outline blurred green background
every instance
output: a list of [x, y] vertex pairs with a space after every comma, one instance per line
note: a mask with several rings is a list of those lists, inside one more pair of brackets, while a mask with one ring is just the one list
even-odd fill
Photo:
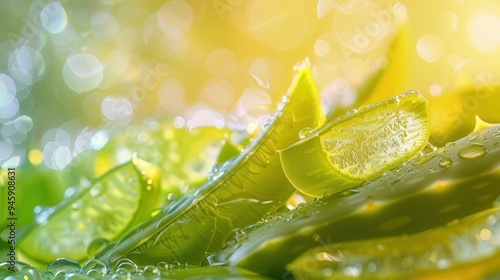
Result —
[[[32, 223], [34, 206], [52, 205], [61, 200], [67, 187], [101, 174], [112, 165], [130, 158], [130, 151], [80, 160], [81, 154], [97, 152], [118, 135], [126, 135], [131, 142], [147, 143], [151, 140], [146, 128], [155, 132], [165, 125], [192, 130], [200, 126], [213, 126], [219, 129], [244, 129], [264, 124], [285, 92], [293, 75], [292, 66], [307, 57], [326, 112], [333, 117], [360, 103], [373, 102], [413, 89], [420, 91], [430, 101], [433, 133], [430, 140], [438, 146], [471, 132], [476, 114], [488, 122], [499, 122], [500, 46], [500, 2], [493, 0], [420, 0], [320, 0], [316, 1], [298, 0], [179, 0], [163, 1], [107, 0], [80, 1], [0, 0], [0, 162], [1, 168], [18, 167], [17, 196], [19, 227]], [[2, 170], [0, 225], [5, 225], [6, 177]], [[105, 156], [115, 157], [106, 163]]]

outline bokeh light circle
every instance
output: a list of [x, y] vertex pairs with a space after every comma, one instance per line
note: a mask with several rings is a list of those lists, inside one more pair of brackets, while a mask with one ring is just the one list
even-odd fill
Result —
[[167, 79], [160, 85], [160, 89], [158, 92], [161, 107], [169, 112], [179, 112], [184, 108], [185, 104], [185, 91], [183, 85], [178, 80], [174, 79]]
[[0, 74], [0, 107], [2, 107], [6, 105], [11, 103], [15, 98], [16, 92], [16, 87], [14, 81], [8, 76], [4, 74]]
[[131, 103], [127, 99], [122, 97], [108, 96], [103, 101], [101, 105], [101, 111], [105, 117], [112, 121], [116, 121], [121, 124], [127, 124], [132, 119], [133, 115], [133, 108]]
[[67, 15], [65, 10], [62, 6], [60, 2], [56, 1], [48, 4], [43, 8], [40, 14], [40, 21], [42, 25], [45, 29], [51, 33], [55, 34], [59, 33], [65, 29], [67, 25]]
[[466, 35], [469, 42], [474, 48], [484, 53], [488, 53], [493, 51], [500, 46], [500, 17], [494, 15], [490, 13], [483, 13], [475, 16], [468, 22], [467, 27], [467, 31]]
[[91, 17], [91, 22], [90, 22], [93, 34], [97, 38], [104, 41], [110, 41], [114, 40], [117, 36], [119, 28], [119, 24], [115, 18], [110, 14], [106, 12], [102, 11], [95, 14]]
[[41, 80], [44, 76], [47, 71], [47, 62], [42, 53], [32, 48], [23, 45], [17, 49], [10, 55], [9, 60], [9, 71], [13, 78], [19, 83], [16, 84], [24, 86], [29, 86]]
[[16, 93], [16, 86], [13, 80], [8, 76], [4, 74], [0, 74], [0, 119], [7, 119], [12, 117], [18, 112], [19, 108], [19, 103], [17, 98], [15, 97]]
[[221, 78], [225, 78], [233, 74], [237, 67], [237, 60], [235, 54], [231, 51], [227, 49], [222, 48], [220, 49], [216, 49], [211, 52], [207, 57], [205, 61], [205, 66], [207, 70], [212, 76]]
[[442, 55], [445, 49], [445, 47], [442, 38], [432, 33], [428, 33], [423, 36], [418, 40], [417, 45], [417, 51], [420, 57], [425, 61], [430, 63], [438, 60]]
[[63, 76], [66, 83], [72, 90], [78, 93], [88, 92], [96, 88], [101, 82], [103, 78], [103, 67], [99, 59], [92, 55], [85, 53], [78, 53], [67, 58], [63, 68]]
[[33, 127], [33, 123], [32, 119], [29, 116], [23, 115], [19, 117], [14, 121], [14, 124], [17, 130], [22, 133], [28, 133]]

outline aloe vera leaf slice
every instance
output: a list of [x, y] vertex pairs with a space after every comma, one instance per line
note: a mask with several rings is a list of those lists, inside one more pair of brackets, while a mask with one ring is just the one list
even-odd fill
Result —
[[124, 164], [114, 167], [98, 178], [89, 186], [83, 186], [74, 194], [54, 207], [40, 213], [35, 222], [31, 225], [21, 234], [18, 247], [24, 256], [39, 262], [48, 263], [59, 257], [68, 257], [80, 261], [87, 258], [87, 249], [93, 240], [100, 238], [108, 240], [117, 240], [128, 231], [149, 218], [157, 206], [158, 198], [160, 172], [158, 168], [138, 158], [135, 157]]
[[[472, 141], [467, 137], [451, 143], [432, 152], [421, 156], [364, 186], [353, 190], [323, 197], [303, 206], [274, 218], [270, 222], [260, 225], [247, 235], [249, 239], [221, 252], [213, 258], [223, 260], [232, 265], [243, 267], [256, 272], [274, 277], [281, 277], [285, 270], [285, 265], [306, 250], [324, 243], [342, 242], [395, 235], [416, 233], [433, 228], [489, 208], [500, 193], [500, 164], [499, 125], [484, 130], [482, 136]], [[451, 160], [451, 164], [442, 164]]]
[[[213, 180], [199, 188], [195, 194], [186, 196], [164, 209], [156, 216], [136, 229], [116, 244], [109, 247], [99, 254], [98, 258], [113, 262], [124, 256], [140, 263], [171, 262], [176, 261], [199, 265], [208, 253], [218, 251], [232, 231], [257, 221], [287, 199], [293, 191], [282, 171], [276, 150], [281, 149], [299, 139], [299, 132], [303, 127], [320, 125], [321, 113], [317, 93], [307, 66], [301, 66], [298, 71], [288, 92], [269, 126], [237, 158], [227, 163], [226, 168], [222, 168], [219, 176], [213, 176]], [[308, 113], [304, 114], [305, 108]]]
[[394, 97], [362, 108], [352, 113], [327, 123], [298, 142], [280, 151], [280, 157], [285, 174], [295, 188], [304, 193], [311, 196], [321, 197], [326, 193], [334, 193], [360, 185], [363, 181], [374, 179], [387, 171], [412, 158], [426, 146], [430, 135], [430, 121], [428, 101], [416, 92], [410, 91], [402, 95]]

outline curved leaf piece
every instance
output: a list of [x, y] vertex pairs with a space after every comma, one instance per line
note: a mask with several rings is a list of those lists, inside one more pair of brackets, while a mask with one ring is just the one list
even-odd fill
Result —
[[26, 229], [20, 238], [19, 248], [26, 257], [48, 264], [56, 258], [67, 257], [80, 261], [87, 258], [87, 248], [95, 239], [117, 240], [128, 231], [149, 218], [157, 206], [158, 200], [160, 170], [158, 168], [135, 157], [133, 159], [108, 171], [88, 186], [82, 186], [73, 194], [55, 207], [42, 210], [37, 213], [36, 222]]
[[364, 180], [372, 180], [393, 168], [417, 155], [427, 144], [430, 133], [430, 120], [428, 102], [418, 92], [410, 91], [400, 96], [396, 96], [392, 98], [354, 110], [349, 114], [327, 123], [298, 142], [279, 152], [285, 174], [292, 184], [300, 191], [311, 196], [321, 197], [326, 193], [334, 193], [360, 185]]
[[159, 214], [138, 228], [115, 245], [107, 247], [97, 258], [113, 262], [125, 256], [139, 263], [178, 262], [199, 265], [208, 254], [219, 250], [234, 230], [255, 222], [272, 211], [278, 205], [287, 199], [294, 190], [283, 173], [276, 150], [286, 147], [299, 139], [299, 132], [303, 127], [319, 125], [321, 115], [318, 97], [308, 67], [304, 66], [299, 69], [288, 93], [284, 98], [270, 124], [257, 139], [236, 158], [228, 162], [213, 176], [211, 181], [199, 188], [194, 195], [185, 196], [178, 201], [162, 210]]
[[495, 126], [447, 145], [434, 151], [416, 158], [408, 163], [362, 187], [333, 195], [326, 196], [274, 218], [269, 222], [248, 233], [247, 240], [221, 252], [212, 259], [238, 266], [269, 276], [280, 277], [285, 273], [285, 265], [309, 248], [325, 244], [420, 232], [439, 226], [489, 208], [500, 194], [500, 126]]
[[381, 279], [428, 279], [478, 279], [499, 268], [500, 260], [500, 245], [497, 241], [500, 237], [500, 208], [492, 208], [441, 227], [424, 232], [411, 235], [405, 235], [349, 242], [320, 245], [307, 251], [287, 266], [296, 279], [351, 279], [355, 277], [374, 280]]

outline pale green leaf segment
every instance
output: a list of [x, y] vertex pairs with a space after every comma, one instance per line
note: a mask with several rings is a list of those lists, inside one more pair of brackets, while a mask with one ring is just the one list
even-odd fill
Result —
[[334, 193], [360, 185], [363, 181], [375, 179], [383, 173], [412, 158], [424, 148], [430, 136], [430, 118], [427, 100], [416, 92], [410, 91], [405, 94], [363, 107], [358, 110], [351, 110], [349, 114], [327, 123], [298, 142], [280, 152], [281, 161], [285, 174], [292, 184], [300, 191], [311, 196], [321, 197], [326, 193]]
[[268, 277], [260, 275], [244, 269], [235, 267], [220, 267], [206, 266], [204, 267], [200, 267], [184, 269], [170, 269], [161, 274], [161, 279], [178, 279], [201, 280], [209, 279], [214, 280], [240, 279], [251, 280], [268, 280], [273, 279]]
[[284, 148], [299, 140], [299, 132], [303, 127], [319, 126], [322, 115], [316, 90], [307, 65], [296, 68], [297, 72], [287, 95], [283, 99], [269, 126], [236, 158], [226, 163], [219, 173], [212, 176], [212, 180], [198, 189], [195, 194], [186, 196], [165, 208], [155, 217], [138, 227], [119, 242], [103, 250], [96, 258], [114, 262], [123, 257], [129, 258], [140, 264], [148, 264], [160, 262], [178, 262], [199, 265], [208, 254], [218, 251], [234, 230], [256, 222], [289, 197], [294, 189], [288, 182], [282, 170], [276, 150]]
[[158, 168], [140, 159], [135, 157], [129, 161], [111, 169], [87, 186], [80, 186], [75, 193], [56, 206], [40, 213], [35, 223], [28, 227], [20, 237], [20, 242], [18, 246], [23, 255], [32, 260], [47, 264], [56, 259], [62, 257], [71, 258], [79, 261], [87, 258], [87, 250], [92, 241], [99, 238], [112, 241], [118, 239], [128, 231], [149, 218], [157, 206], [159, 199], [159, 183], [160, 172]]
[[[435, 279], [458, 279], [456, 275], [452, 277], [436, 277], [439, 272], [456, 269], [472, 264], [476, 265], [475, 274], [466, 276], [462, 274], [460, 279], [477, 279], [476, 276], [483, 275], [498, 267], [500, 260], [500, 245], [495, 237], [500, 226], [500, 209], [495, 207], [466, 217], [455, 222], [431, 230], [410, 235], [402, 235], [349, 242], [325, 244], [308, 250], [286, 267], [298, 279], [351, 279], [357, 276], [363, 279], [377, 280], [388, 279], [426, 279], [430, 278]], [[483, 263], [491, 258], [493, 264], [476, 266], [478, 262]]]
[[327, 244], [414, 233], [425, 231], [490, 208], [500, 193], [500, 126], [495, 126], [448, 144], [431, 152], [418, 157], [388, 174], [380, 177], [368, 184], [358, 188], [324, 197], [273, 218], [268, 223], [260, 225], [247, 234], [247, 239], [220, 253], [214, 259], [251, 270], [262, 274], [281, 278], [285, 272], [285, 266], [306, 250]]

